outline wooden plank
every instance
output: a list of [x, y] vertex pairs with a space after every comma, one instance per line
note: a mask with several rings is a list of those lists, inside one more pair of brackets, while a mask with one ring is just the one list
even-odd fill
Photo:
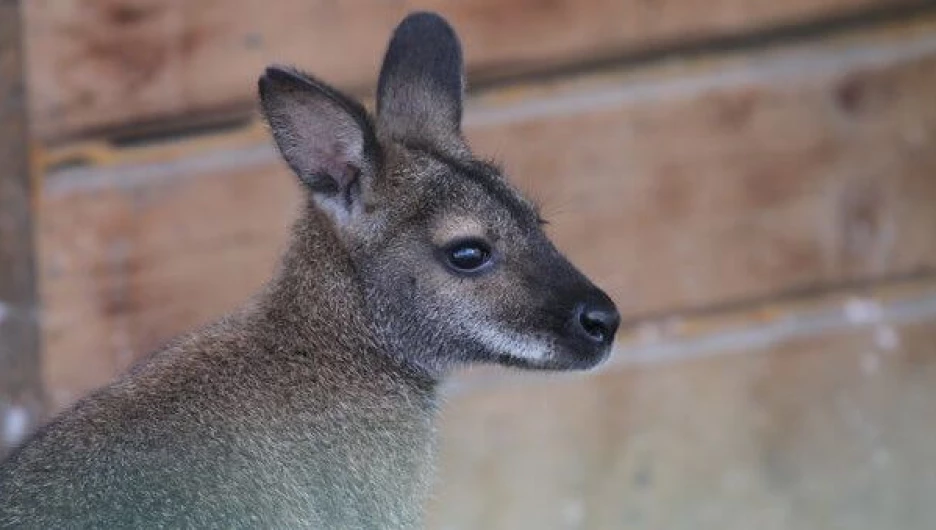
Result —
[[[58, 404], [66, 404], [126, 368], [141, 352], [158, 346], [175, 335], [214, 318], [243, 301], [271, 275], [277, 255], [283, 249], [288, 225], [298, 212], [294, 205], [299, 195], [291, 177], [274, 165], [249, 166], [247, 170], [209, 173], [190, 178], [186, 175], [163, 175], [158, 182], [45, 195], [43, 208], [56, 214], [42, 218], [43, 297], [46, 304], [45, 330], [47, 363], [46, 373], [51, 399]], [[55, 212], [55, 204], [69, 206]]]
[[40, 418], [42, 410], [42, 392], [39, 356], [39, 327], [36, 317], [36, 279], [31, 211], [32, 203], [28, 151], [20, 18], [20, 2], [5, 1], [0, 4], [0, 457], [26, 434]]
[[498, 0], [422, 0], [407, 2], [281, 0], [273, 4], [248, 1], [120, 0], [38, 0], [26, 3], [34, 132], [45, 140], [80, 135], [86, 132], [144, 120], [189, 119], [193, 113], [211, 113], [251, 103], [255, 78], [267, 62], [278, 61], [299, 64], [333, 82], [352, 87], [370, 86], [391, 28], [410, 10], [431, 8], [448, 16], [464, 36], [467, 58], [477, 79], [544, 69], [678, 45], [746, 34], [775, 27], [834, 18], [878, 9], [927, 4], [926, 0], [715, 0], [702, 3], [694, 0], [530, 0], [506, 2]]
[[[480, 153], [498, 155], [533, 195], [542, 198], [556, 240], [582, 268], [610, 290], [626, 317], [702, 308], [808, 288], [912, 274], [936, 266], [936, 182], [931, 178], [936, 170], [936, 44], [932, 18], [913, 25], [738, 58], [674, 64], [635, 73], [618, 72], [492, 93], [470, 104], [467, 131]], [[215, 147], [203, 154], [158, 164], [155, 153], [133, 151], [134, 164], [67, 170], [48, 177], [40, 222], [43, 298], [47, 308], [47, 380], [59, 406], [109, 378], [139, 353], [234, 306], [267, 279], [296, 204], [294, 181], [265, 143], [231, 150]]]
[[824, 528], [925, 530], [934, 527], [936, 514], [931, 494], [936, 486], [936, 446], [931, 442], [936, 436], [936, 298], [930, 298], [925, 319], [897, 326], [886, 322], [778, 343], [732, 356], [716, 356], [675, 363], [637, 365], [586, 377], [545, 381], [533, 377], [461, 393], [451, 398], [443, 411], [441, 472], [427, 528], [466, 529], [603, 529], [607, 528], [720, 530]]
[[[624, 313], [631, 316], [761, 297], [788, 290], [931, 270], [936, 263], [936, 217], [923, 213], [936, 193], [936, 105], [928, 95], [936, 89], [936, 40], [931, 26], [917, 38], [798, 53], [745, 58], [741, 64], [689, 75], [670, 70], [668, 80], [606, 77], [595, 85], [556, 89], [536, 98], [481, 110], [471, 119], [473, 145], [482, 153], [498, 153], [524, 187], [541, 199], [555, 239], [585, 270], [612, 288]], [[519, 94], [499, 94], [491, 99], [508, 101]]]

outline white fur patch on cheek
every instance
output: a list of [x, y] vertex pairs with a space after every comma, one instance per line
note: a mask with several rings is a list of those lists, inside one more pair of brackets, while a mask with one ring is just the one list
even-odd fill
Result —
[[511, 332], [498, 329], [496, 327], [480, 324], [470, 327], [471, 334], [476, 340], [487, 348], [495, 352], [509, 355], [513, 357], [534, 361], [542, 361], [550, 357], [551, 348], [545, 342]]

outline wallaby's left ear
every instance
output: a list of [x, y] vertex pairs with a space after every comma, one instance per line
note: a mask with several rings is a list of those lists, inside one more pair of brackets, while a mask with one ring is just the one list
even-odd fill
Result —
[[310, 190], [317, 206], [327, 212], [338, 225], [345, 223], [363, 208], [362, 194], [369, 188], [370, 180], [376, 172], [378, 146], [374, 131], [366, 110], [357, 102], [325, 84], [297, 71], [282, 67], [269, 67], [258, 82], [262, 111], [271, 128], [276, 143], [284, 158], [300, 179]]
[[418, 12], [408, 16], [398, 25], [388, 46], [379, 77], [377, 95], [377, 117], [379, 128], [398, 140], [411, 141], [428, 145], [463, 146], [461, 135], [462, 106], [464, 86], [464, 71], [461, 45], [452, 27], [439, 15], [427, 12]]

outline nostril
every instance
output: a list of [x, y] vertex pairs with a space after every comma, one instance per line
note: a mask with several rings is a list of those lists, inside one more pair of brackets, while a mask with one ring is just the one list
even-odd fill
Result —
[[609, 343], [612, 341], [617, 329], [619, 321], [619, 317], [616, 310], [610, 309], [591, 307], [581, 307], [579, 314], [579, 323], [581, 328], [592, 341], [600, 343]]
[[590, 338], [597, 342], [604, 342], [608, 334], [608, 330], [603, 321], [602, 316], [599, 312], [593, 311], [582, 311], [580, 318], [580, 323], [582, 328], [589, 337]]

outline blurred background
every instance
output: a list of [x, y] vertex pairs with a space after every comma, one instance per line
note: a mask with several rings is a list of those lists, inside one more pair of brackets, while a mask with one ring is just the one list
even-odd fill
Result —
[[255, 79], [268, 62], [292, 63], [367, 99], [392, 27], [411, 9], [433, 9], [447, 16], [461, 34], [470, 71], [465, 130], [477, 152], [501, 160], [514, 180], [542, 203], [557, 245], [613, 295], [627, 320], [611, 362], [592, 374], [550, 375], [488, 370], [464, 374], [449, 385], [441, 425], [440, 477], [427, 522], [431, 529], [928, 529], [936, 527], [936, 85], [936, 2], [919, 0], [276, 0], [6, 0], [0, 3], [0, 446], [9, 448], [43, 420], [125, 369], [142, 354], [236, 306], [269, 277], [299, 203], [295, 180], [276, 156], [254, 110]]

